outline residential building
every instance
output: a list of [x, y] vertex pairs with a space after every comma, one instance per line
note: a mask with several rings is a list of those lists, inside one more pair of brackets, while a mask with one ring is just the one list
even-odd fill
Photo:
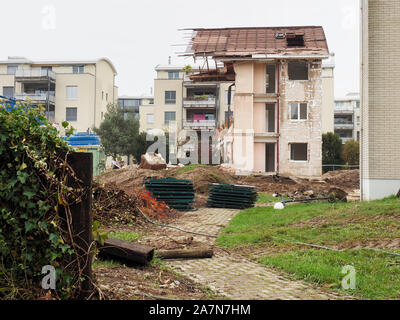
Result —
[[343, 98], [339, 98], [335, 100], [334, 119], [334, 132], [337, 133], [342, 140], [343, 143], [345, 143], [349, 140], [355, 140], [360, 141], [361, 131], [361, 116], [360, 97], [358, 93], [349, 93]]
[[[146, 131], [157, 129], [168, 130], [168, 126], [171, 120], [175, 122], [178, 130], [212, 130], [224, 127], [228, 117], [228, 106], [227, 97], [228, 89], [233, 81], [199, 81], [190, 79], [190, 75], [183, 71], [183, 66], [169, 65], [157, 65], [155, 69], [157, 75], [154, 81], [154, 105], [140, 105], [140, 116], [141, 130]], [[193, 73], [200, 70], [194, 68]], [[232, 100], [232, 111], [233, 109], [233, 98]]]
[[395, 40], [400, 24], [400, 2], [396, 0], [362, 0], [362, 16], [361, 23], [362, 29], [361, 46], [362, 50], [361, 59], [361, 119], [362, 123], [361, 138], [361, 194], [362, 200], [371, 200], [383, 198], [397, 193], [400, 188], [400, 110], [399, 106], [400, 66], [399, 60], [400, 52], [400, 43]]
[[136, 119], [140, 119], [140, 108], [143, 107], [148, 107], [146, 106], [152, 107], [154, 104], [154, 97], [149, 95], [150, 96], [143, 95], [141, 96], [120, 96], [118, 99], [118, 103], [119, 107], [123, 109], [125, 118], [129, 117], [130, 115], [134, 117]]
[[334, 101], [335, 97], [334, 88], [334, 80], [335, 58], [335, 54], [331, 53], [330, 59], [323, 62], [322, 67], [322, 121], [322, 133], [334, 132]]
[[107, 104], [116, 102], [118, 98], [118, 89], [115, 84], [116, 70], [111, 61], [106, 58], [88, 61], [32, 61], [22, 57], [10, 57], [6, 61], [0, 61], [0, 92], [5, 96], [13, 97], [21, 101], [28, 100], [34, 105], [41, 105], [45, 107], [47, 119], [57, 125], [66, 119], [78, 131], [86, 131], [95, 126], [99, 126], [106, 111]]
[[322, 61], [330, 57], [323, 27], [304, 27], [225, 28], [221, 29], [195, 29], [186, 54], [198, 59], [206, 59], [211, 58], [219, 63], [223, 63], [224, 67], [217, 71], [218, 76], [232, 76], [235, 81], [233, 155], [231, 166], [239, 173], [263, 172], [270, 174], [316, 178], [322, 175], [322, 108], [323, 100]]

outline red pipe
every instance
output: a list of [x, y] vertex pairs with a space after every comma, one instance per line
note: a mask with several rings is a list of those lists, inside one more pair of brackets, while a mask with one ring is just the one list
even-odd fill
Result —
[[279, 150], [280, 150], [279, 146], [280, 138], [279, 140], [280, 134], [280, 65], [281, 67], [280, 61], [278, 61], [277, 68], [277, 84], [278, 88], [277, 95], [277, 132], [278, 136], [277, 141], [277, 175], [279, 175], [279, 169], [280, 171], [279, 162]]

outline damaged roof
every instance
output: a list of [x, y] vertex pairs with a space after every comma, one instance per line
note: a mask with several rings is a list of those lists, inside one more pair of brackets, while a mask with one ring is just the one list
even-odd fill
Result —
[[329, 55], [329, 51], [323, 27], [319, 26], [302, 26], [300, 27], [263, 27], [229, 28], [220, 28], [202, 29], [204, 28], [190, 29], [194, 31], [191, 42], [188, 47], [187, 54], [197, 56], [212, 56], [218, 58], [247, 57], [251, 57], [255, 55], [274, 55], [297, 56], [321, 55], [325, 56]]

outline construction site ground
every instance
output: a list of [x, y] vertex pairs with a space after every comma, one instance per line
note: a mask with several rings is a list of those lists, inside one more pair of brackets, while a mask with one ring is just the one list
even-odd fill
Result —
[[[119, 188], [134, 197], [136, 188], [142, 188], [144, 177], [170, 177], [193, 180], [196, 193], [196, 210], [188, 212], [175, 212], [162, 220], [152, 219], [159, 223], [165, 223], [179, 228], [173, 229], [152, 224], [139, 214], [133, 223], [117, 222], [107, 225], [106, 230], [113, 235], [119, 235], [143, 244], [152, 246], [160, 250], [194, 248], [212, 248], [215, 254], [211, 259], [171, 260], [164, 262], [157, 258], [151, 265], [144, 267], [122, 265], [116, 262], [96, 262], [95, 272], [101, 289], [105, 297], [113, 299], [263, 299], [337, 299], [343, 298], [332, 291], [299, 281], [291, 280], [283, 274], [259, 264], [252, 257], [254, 250], [229, 250], [216, 246], [214, 242], [221, 229], [226, 227], [239, 210], [205, 208], [204, 203], [207, 198], [208, 188], [211, 183], [243, 184], [256, 186], [260, 192], [271, 194], [276, 193], [287, 196], [301, 195], [305, 192], [312, 190], [315, 195], [324, 195], [334, 186], [350, 193], [358, 188], [358, 171], [335, 172], [326, 174], [320, 182], [286, 178], [275, 179], [267, 176], [236, 176], [217, 167], [196, 166], [156, 171], [140, 169], [135, 166], [102, 174], [96, 181], [100, 184], [115, 188]], [[188, 233], [177, 229], [194, 232]], [[206, 234], [211, 237], [199, 235]]]

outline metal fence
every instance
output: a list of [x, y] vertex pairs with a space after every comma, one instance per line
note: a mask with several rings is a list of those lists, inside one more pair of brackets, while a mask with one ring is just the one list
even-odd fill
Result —
[[322, 165], [323, 169], [324, 174], [325, 173], [329, 171], [344, 170], [355, 170], [360, 168], [360, 166], [358, 165], [347, 165], [329, 164], [325, 164], [327, 165]]

